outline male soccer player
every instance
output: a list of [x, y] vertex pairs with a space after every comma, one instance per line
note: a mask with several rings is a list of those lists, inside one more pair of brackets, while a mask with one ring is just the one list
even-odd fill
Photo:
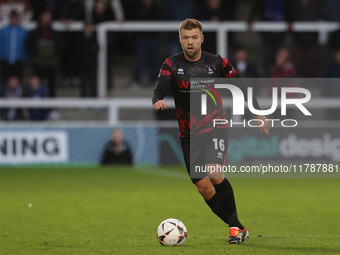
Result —
[[[163, 98], [168, 88], [171, 87], [176, 105], [176, 114], [178, 119], [180, 131], [180, 137], [187, 170], [192, 181], [196, 186], [199, 192], [213, 212], [227, 224], [229, 225], [229, 244], [238, 244], [249, 238], [249, 234], [246, 228], [242, 225], [238, 219], [236, 209], [235, 200], [232, 187], [228, 180], [224, 177], [223, 172], [209, 172], [203, 176], [190, 176], [193, 172], [195, 165], [216, 166], [217, 163], [221, 167], [225, 162], [225, 154], [227, 146], [227, 129], [226, 125], [222, 125], [217, 128], [213, 128], [213, 119], [224, 118], [225, 114], [222, 108], [215, 109], [213, 103], [207, 106], [208, 112], [205, 116], [195, 116], [195, 114], [190, 108], [190, 95], [196, 91], [190, 83], [190, 78], [234, 78], [241, 78], [237, 81], [243, 80], [237, 73], [229, 61], [221, 57], [201, 50], [201, 48], [204, 38], [201, 24], [198, 20], [192, 19], [187, 19], [180, 24], [179, 31], [179, 40], [184, 51], [166, 59], [161, 69], [155, 85], [152, 100], [155, 110], [164, 110], [167, 106]], [[260, 131], [269, 134], [269, 123], [263, 115], [255, 117], [261, 121]], [[247, 84], [244, 81], [237, 84], [246, 96], [247, 94]], [[255, 97], [253, 97], [253, 104], [256, 109], [260, 109]]]

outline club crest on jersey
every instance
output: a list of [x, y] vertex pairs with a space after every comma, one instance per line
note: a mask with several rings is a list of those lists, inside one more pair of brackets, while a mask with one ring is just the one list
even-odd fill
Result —
[[216, 69], [214, 65], [209, 65], [211, 66], [207, 66], [206, 70], [208, 75], [210, 75], [214, 74], [214, 72]]
[[178, 68], [177, 70], [177, 74], [184, 74], [184, 69], [182, 68]]

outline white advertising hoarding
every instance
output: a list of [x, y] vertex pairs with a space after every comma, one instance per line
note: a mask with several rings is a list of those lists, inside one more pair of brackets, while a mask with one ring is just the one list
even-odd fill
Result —
[[68, 161], [68, 136], [67, 132], [63, 131], [23, 131], [11, 132], [5, 131], [0, 133], [0, 164], [39, 163], [64, 163]]

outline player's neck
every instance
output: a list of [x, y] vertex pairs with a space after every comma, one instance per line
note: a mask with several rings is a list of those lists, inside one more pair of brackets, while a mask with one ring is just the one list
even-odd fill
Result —
[[184, 56], [186, 59], [187, 60], [191, 62], [195, 62], [201, 59], [202, 55], [202, 50], [201, 50], [194, 56], [192, 57], [188, 56], [184, 51]]

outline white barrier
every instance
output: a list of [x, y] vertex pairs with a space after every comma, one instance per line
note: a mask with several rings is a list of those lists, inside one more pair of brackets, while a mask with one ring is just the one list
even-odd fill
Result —
[[[72, 108], [103, 107], [108, 109], [108, 125], [116, 125], [121, 122], [119, 114], [120, 109], [148, 109], [152, 110], [153, 108], [150, 98], [125, 98], [103, 99], [90, 99], [68, 98], [60, 98], [58, 99], [55, 98], [51, 99], [41, 99], [37, 100], [31, 99], [0, 99], [0, 108]], [[335, 108], [340, 109], [340, 100], [337, 98], [313, 98], [313, 100], [305, 104], [308, 109], [312, 109]], [[272, 103], [272, 100], [268, 98], [257, 98], [263, 108], [270, 107]], [[166, 99], [167, 104], [169, 109], [174, 109], [175, 105], [172, 99]], [[232, 100], [224, 102], [224, 106], [229, 108], [232, 107]], [[291, 105], [287, 105], [288, 109]]]

